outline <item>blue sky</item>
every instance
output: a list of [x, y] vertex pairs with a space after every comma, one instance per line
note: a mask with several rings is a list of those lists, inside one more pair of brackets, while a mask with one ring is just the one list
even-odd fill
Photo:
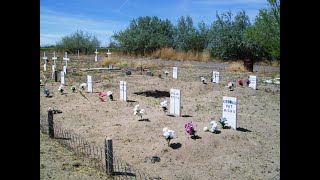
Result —
[[101, 46], [108, 46], [109, 40], [113, 33], [125, 29], [129, 24], [132, 19], [136, 19], [140, 16], [157, 16], [163, 20], [168, 19], [175, 25], [180, 17], [189, 15], [192, 19], [195, 27], [197, 26], [198, 22], [203, 20], [208, 26], [216, 19], [216, 12], [221, 13], [229, 10], [234, 14], [245, 9], [252, 23], [260, 8], [267, 8], [267, 0], [40, 0], [40, 46], [49, 45], [53, 45], [63, 37], [70, 35], [78, 30], [90, 33], [98, 38], [101, 42]]

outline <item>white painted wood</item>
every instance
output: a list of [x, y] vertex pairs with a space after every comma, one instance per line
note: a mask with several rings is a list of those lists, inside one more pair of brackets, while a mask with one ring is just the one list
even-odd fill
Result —
[[173, 67], [173, 77], [174, 79], [178, 79], [178, 67]]
[[169, 110], [170, 114], [174, 114], [180, 116], [181, 116], [181, 90], [176, 89], [172, 89], [171, 87], [170, 92], [170, 105]]
[[250, 87], [254, 89], [256, 89], [256, 87], [257, 77], [252, 75], [250, 75], [249, 78], [250, 83], [249, 86]]
[[87, 76], [87, 82], [88, 88], [88, 92], [92, 93], [93, 91], [93, 85], [92, 82], [93, 84], [92, 80], [92, 76], [88, 75]]
[[233, 97], [231, 97], [223, 96], [223, 108], [222, 117], [227, 119], [228, 124], [227, 125], [236, 130], [237, 128], [237, 98]]

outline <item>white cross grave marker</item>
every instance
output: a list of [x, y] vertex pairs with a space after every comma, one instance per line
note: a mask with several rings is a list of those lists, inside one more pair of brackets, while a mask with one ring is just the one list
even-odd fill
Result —
[[61, 73], [61, 84], [65, 84], [65, 74], [62, 70]]
[[87, 76], [87, 82], [88, 88], [88, 92], [92, 92], [91, 93], [93, 92], [92, 80], [92, 76], [88, 75]]
[[55, 50], [54, 52], [54, 56], [52, 58], [54, 61], [54, 65], [56, 69], [56, 63], [57, 57], [55, 55]]
[[63, 71], [65, 74], [66, 76], [67, 72], [67, 67], [65, 66], [63, 66]]
[[66, 63], [65, 67], [66, 66], [67, 68], [67, 63], [70, 59], [71, 58], [67, 58], [67, 52], [65, 52], [65, 57], [63, 57], [63, 59]]
[[219, 83], [220, 77], [220, 73], [215, 71], [213, 71], [212, 76], [212, 82], [215, 83]]
[[109, 48], [107, 53], [106, 53], [108, 58], [111, 56], [111, 52], [109, 52]]
[[170, 106], [169, 111], [171, 114], [175, 114], [179, 116], [181, 115], [181, 90], [175, 89], [170, 89]]
[[96, 63], [97, 59], [98, 52], [96, 48], [95, 57], [95, 61]]
[[45, 64], [46, 64], [48, 58], [46, 56], [44, 51], [43, 59]]
[[178, 67], [173, 67], [173, 77], [174, 79], [178, 79]]
[[249, 87], [250, 87], [254, 89], [256, 89], [256, 81], [257, 77], [255, 76], [251, 76], [250, 74], [249, 79], [250, 82]]
[[55, 65], [52, 65], [52, 79], [54, 79], [55, 71]]
[[120, 81], [120, 100], [127, 101], [127, 82], [125, 81]]
[[231, 97], [223, 96], [223, 108], [222, 117], [227, 119], [228, 124], [227, 125], [236, 130], [237, 128], [237, 98], [233, 97]]

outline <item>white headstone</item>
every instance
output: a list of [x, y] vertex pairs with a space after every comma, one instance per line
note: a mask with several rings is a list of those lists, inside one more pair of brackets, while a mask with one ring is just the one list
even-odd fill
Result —
[[98, 52], [96, 48], [95, 55], [95, 61], [97, 61], [97, 58]]
[[46, 71], [46, 64], [44, 64], [43, 67], [44, 67], [44, 71]]
[[65, 74], [66, 76], [67, 72], [67, 67], [65, 66], [63, 66], [63, 71]]
[[47, 58], [45, 54], [45, 53], [44, 51], [43, 59], [45, 62], [46, 65]]
[[62, 70], [61, 73], [61, 84], [65, 84], [65, 74]]
[[173, 67], [173, 77], [174, 79], [178, 79], [178, 67]]
[[237, 129], [237, 98], [233, 97], [231, 97], [223, 96], [223, 110], [222, 117], [227, 119], [228, 125], [229, 126], [234, 129]]
[[120, 81], [120, 100], [127, 101], [127, 85], [126, 81]]
[[52, 65], [52, 79], [54, 79], [55, 73], [55, 65]]
[[65, 57], [63, 57], [63, 59], [66, 63], [65, 67], [66, 66], [67, 68], [67, 61], [71, 60], [68, 58], [67, 57], [67, 52], [65, 52]]
[[181, 90], [175, 89], [170, 89], [170, 106], [169, 111], [171, 114], [175, 114], [179, 116], [181, 115]]
[[92, 92], [91, 93], [93, 92], [92, 80], [92, 76], [88, 75], [87, 76], [87, 82], [88, 88], [88, 92]]
[[250, 87], [254, 89], [256, 89], [256, 81], [257, 77], [255, 76], [251, 76], [250, 74], [249, 79], [250, 82], [249, 87]]
[[113, 69], [113, 65], [111, 64], [109, 64], [109, 69]]
[[54, 52], [54, 56], [52, 58], [54, 61], [54, 65], [56, 69], [56, 63], [57, 57], [55, 55], [55, 50]]
[[220, 77], [220, 73], [215, 71], [213, 71], [212, 76], [212, 82], [215, 83], [219, 83]]

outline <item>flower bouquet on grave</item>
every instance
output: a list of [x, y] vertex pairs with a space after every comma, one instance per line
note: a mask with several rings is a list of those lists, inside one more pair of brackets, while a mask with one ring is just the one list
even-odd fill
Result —
[[238, 85], [243, 86], [243, 82], [240, 78], [237, 82], [238, 82]]
[[111, 99], [109, 100], [113, 101], [113, 98], [112, 91], [108, 91], [107, 94], [107, 96]]
[[226, 87], [231, 91], [235, 90], [233, 89], [234, 87], [234, 84], [231, 80], [227, 85]]
[[99, 92], [98, 95], [99, 99], [102, 101], [104, 101], [103, 97], [107, 95], [103, 92]]
[[168, 76], [169, 72], [167, 71], [165, 71], [166, 78]]
[[72, 86], [71, 89], [73, 93], [75, 93], [76, 87], [74, 86]]
[[208, 124], [212, 127], [210, 129], [207, 127], [205, 127], [202, 129], [206, 132], [210, 132], [215, 133], [217, 132], [217, 123], [213, 120]]
[[204, 85], [206, 81], [207, 80], [203, 77], [201, 77], [201, 80]]
[[168, 146], [170, 146], [170, 140], [173, 139], [174, 133], [175, 132], [171, 130], [166, 127], [164, 128], [163, 129], [163, 135], [168, 143]]
[[49, 98], [50, 92], [47, 88], [46, 88], [45, 87], [44, 91], [43, 91], [47, 98], [48, 96]]
[[63, 95], [64, 89], [63, 85], [60, 85], [58, 89], [58, 91], [59, 91], [61, 95]]
[[81, 85], [80, 83], [80, 88], [83, 92], [84, 91], [86, 87], [86, 83], [82, 83]]
[[249, 78], [248, 80], [247, 78], [245, 81], [246, 86], [249, 86], [250, 82]]
[[135, 106], [133, 110], [134, 111], [134, 115], [140, 116], [141, 120], [142, 119], [142, 115], [143, 116], [145, 112], [144, 113], [144, 109], [141, 109], [139, 104]]
[[197, 136], [195, 135], [196, 131], [194, 128], [195, 128], [195, 124], [192, 123], [192, 121], [189, 122], [184, 125], [184, 127], [185, 129], [188, 134], [192, 136]]
[[168, 106], [167, 101], [164, 101], [160, 103], [160, 105], [165, 113], [166, 111], [167, 113], [167, 104]]
[[226, 118], [221, 118], [220, 117], [219, 122], [224, 130], [226, 128], [229, 127], [228, 124], [228, 122]]

